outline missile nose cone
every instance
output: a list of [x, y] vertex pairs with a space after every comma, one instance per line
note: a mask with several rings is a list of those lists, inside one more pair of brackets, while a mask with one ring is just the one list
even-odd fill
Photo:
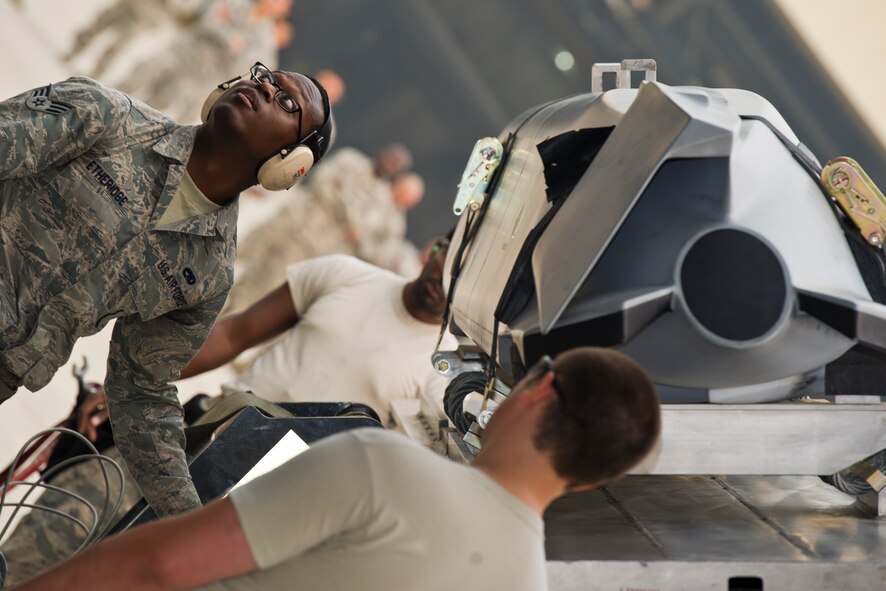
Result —
[[719, 228], [703, 234], [690, 243], [677, 269], [678, 288], [690, 318], [703, 333], [721, 344], [739, 346], [743, 343], [756, 342], [775, 332], [788, 315], [791, 293], [786, 270], [780, 258], [769, 244], [756, 235], [740, 228]]

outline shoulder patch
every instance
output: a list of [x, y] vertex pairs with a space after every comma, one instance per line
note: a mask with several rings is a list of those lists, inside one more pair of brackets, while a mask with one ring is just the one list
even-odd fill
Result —
[[26, 103], [29, 108], [36, 111], [56, 115], [60, 115], [69, 111], [74, 108], [73, 105], [60, 101], [55, 101], [50, 99], [51, 85], [35, 89], [27, 100]]

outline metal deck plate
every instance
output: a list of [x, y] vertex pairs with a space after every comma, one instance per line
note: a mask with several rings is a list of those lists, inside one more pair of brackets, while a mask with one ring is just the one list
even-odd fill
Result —
[[[850, 588], [881, 589], [886, 581], [886, 520], [874, 518], [850, 498], [813, 477], [768, 476], [631, 476], [601, 489], [567, 496], [554, 503], [546, 514], [546, 551], [549, 562], [552, 589], [775, 589]], [[822, 582], [836, 576], [832, 586]]]

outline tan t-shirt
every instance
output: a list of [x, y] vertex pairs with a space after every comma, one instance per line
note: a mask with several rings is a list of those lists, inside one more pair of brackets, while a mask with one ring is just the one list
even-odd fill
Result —
[[259, 571], [207, 587], [213, 590], [312, 591], [377, 590], [542, 591], [547, 589], [542, 520], [531, 509], [476, 469], [449, 461], [399, 435], [379, 429], [361, 429], [330, 437], [273, 472], [230, 493]]
[[[388, 413], [391, 399], [415, 398], [422, 391], [431, 399], [441, 400], [448, 381], [434, 371], [431, 358], [440, 327], [419, 321], [409, 314], [403, 302], [402, 293], [406, 280], [393, 273], [345, 255], [330, 255], [288, 266], [287, 275], [294, 306], [300, 318], [296, 326], [254, 361], [253, 365], [235, 380], [222, 386], [224, 392], [249, 390], [270, 401], [319, 402], [347, 401], [369, 404], [383, 417]], [[455, 338], [448, 334], [440, 348], [450, 351], [456, 347]]]
[[186, 169], [175, 194], [158, 222], [157, 227], [161, 229], [175, 224], [182, 220], [201, 215], [207, 215], [216, 211], [222, 207], [206, 197], [195, 184]]

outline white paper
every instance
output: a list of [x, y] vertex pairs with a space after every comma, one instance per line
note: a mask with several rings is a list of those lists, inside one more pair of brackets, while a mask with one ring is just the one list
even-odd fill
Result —
[[309, 447], [294, 431], [290, 430], [264, 455], [231, 490], [237, 489], [244, 484], [253, 480], [269, 472], [305, 451]]

